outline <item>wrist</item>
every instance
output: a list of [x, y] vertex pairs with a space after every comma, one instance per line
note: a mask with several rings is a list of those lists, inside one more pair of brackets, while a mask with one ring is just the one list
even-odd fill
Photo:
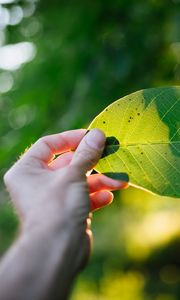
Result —
[[45, 236], [49, 239], [57, 239], [55, 240], [61, 239], [62, 234], [63, 235], [69, 236], [71, 235], [71, 231], [72, 229], [64, 221], [52, 219], [37, 217], [33, 215], [25, 220], [22, 225], [21, 230], [22, 237], [23, 236], [27, 236], [31, 238], [33, 238], [36, 236], [42, 237]]
[[[28, 222], [22, 233], [23, 239], [28, 240], [28, 242], [37, 243], [42, 246], [42, 249], [44, 249], [44, 245], [49, 248], [49, 253], [48, 257], [54, 257], [57, 261], [57, 268], [58, 268], [66, 273], [66, 270], [68, 270], [68, 274], [64, 274], [64, 276], [73, 279], [86, 264], [90, 253], [89, 242], [87, 244], [86, 226], [77, 228], [72, 222], [68, 222], [68, 224], [56, 222], [43, 224], [38, 222]], [[67, 269], [67, 264], [69, 266]]]
[[[12, 250], [12, 253], [19, 253], [20, 263], [16, 262], [18, 271], [18, 275], [14, 273], [14, 280], [17, 285], [17, 278], [20, 278], [20, 284], [22, 284], [25, 290], [25, 294], [29, 294], [32, 286], [34, 293], [42, 297], [38, 296], [34, 299], [46, 299], [46, 295], [50, 296], [54, 293], [67, 294], [76, 273], [76, 262], [74, 258], [76, 258], [77, 250], [76, 243], [73, 243], [73, 235], [66, 229], [54, 226], [48, 227], [38, 225], [38, 226], [24, 228]], [[29, 278], [33, 279], [29, 283]], [[55, 294], [53, 298], [58, 298]], [[61, 281], [61, 284], [56, 284]]]
[[77, 224], [73, 224], [72, 220], [68, 220], [64, 221], [65, 220], [59, 220], [51, 219], [47, 221], [47, 218], [42, 220], [41, 218], [37, 218], [34, 216], [33, 218], [29, 218], [26, 220], [21, 228], [21, 236], [23, 239], [27, 239], [31, 241], [36, 240], [40, 243], [41, 240], [47, 240], [53, 245], [57, 244], [57, 248], [59, 243], [64, 245], [64, 247], [68, 248], [68, 247], [75, 251], [79, 248], [81, 241], [85, 234], [86, 226], [86, 225], [82, 226], [80, 225], [77, 229]]

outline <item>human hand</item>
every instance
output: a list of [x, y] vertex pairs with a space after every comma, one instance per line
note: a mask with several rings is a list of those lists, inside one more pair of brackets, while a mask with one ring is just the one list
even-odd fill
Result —
[[127, 183], [114, 180], [100, 174], [86, 176], [87, 171], [92, 169], [97, 163], [102, 153], [105, 143], [105, 135], [99, 130], [93, 129], [86, 135], [86, 130], [80, 129], [47, 136], [39, 139], [15, 164], [4, 176], [4, 180], [20, 219], [22, 227], [22, 231], [28, 232], [34, 230], [44, 230], [50, 235], [55, 229], [62, 233], [62, 228], [71, 239], [69, 242], [70, 248], [72, 243], [78, 243], [77, 253], [75, 255], [74, 268], [78, 269], [87, 257], [89, 253], [91, 237], [92, 235], [89, 226], [89, 212], [109, 204], [113, 198], [113, 194], [109, 191], [127, 187]]

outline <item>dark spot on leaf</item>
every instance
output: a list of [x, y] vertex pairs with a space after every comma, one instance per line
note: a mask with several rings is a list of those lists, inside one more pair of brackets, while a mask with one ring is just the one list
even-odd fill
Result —
[[107, 137], [106, 140], [105, 147], [102, 155], [101, 158], [105, 157], [116, 152], [117, 152], [120, 147], [120, 143], [116, 137], [112, 136], [111, 137]]
[[105, 111], [108, 111], [108, 109], [105, 109]]
[[105, 172], [107, 173], [101, 173], [104, 175], [116, 180], [119, 180], [127, 182], [129, 181], [129, 177], [127, 173], [110, 172]]
[[130, 120], [127, 121], [130, 122]]
[[104, 124], [107, 122], [103, 121], [103, 125]]
[[141, 155], [143, 155], [143, 152], [141, 152]]
[[138, 117], [140, 114], [141, 113], [137, 113]]

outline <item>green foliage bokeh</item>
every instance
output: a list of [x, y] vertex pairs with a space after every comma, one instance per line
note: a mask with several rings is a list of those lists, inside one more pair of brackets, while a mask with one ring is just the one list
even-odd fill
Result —
[[[180, 0], [147, 0], [81, 1], [46, 1], [17, 1], [2, 6], [10, 11], [14, 5], [25, 11], [29, 7], [29, 16], [24, 17], [16, 26], [8, 25], [0, 29], [0, 38], [4, 37], [1, 47], [26, 41], [33, 44], [37, 52], [33, 60], [14, 71], [0, 69], [0, 79], [3, 74], [12, 76], [14, 84], [8, 92], [0, 93], [0, 172], [1, 176], [27, 147], [39, 137], [43, 135], [81, 127], [87, 127], [92, 119], [106, 106], [115, 100], [134, 91], [144, 88], [175, 85], [180, 85]], [[93, 230], [95, 237], [93, 254], [90, 263], [79, 279], [72, 294], [72, 299], [91, 300], [99, 299], [146, 300], [178, 300], [180, 296], [180, 221], [180, 204], [178, 199], [156, 197], [131, 188], [116, 195], [114, 204], [94, 214]], [[0, 195], [1, 199], [0, 216], [0, 250], [2, 254], [12, 241], [17, 226], [17, 222], [12, 211], [6, 203], [7, 196], [4, 192], [4, 188], [1, 184]]]

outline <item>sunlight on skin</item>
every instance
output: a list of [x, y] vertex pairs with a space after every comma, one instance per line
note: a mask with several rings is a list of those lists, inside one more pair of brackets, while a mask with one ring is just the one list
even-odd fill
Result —
[[[87, 171], [87, 182], [89, 190], [89, 195], [91, 206], [91, 211], [94, 211], [105, 206], [109, 205], [113, 200], [113, 195], [110, 191], [120, 190], [121, 189], [125, 189], [129, 186], [127, 182], [120, 181], [114, 180], [108, 177], [101, 174], [91, 174], [92, 171]], [[58, 147], [59, 142], [57, 142], [56, 148], [52, 148], [48, 156], [46, 155], [46, 162], [44, 159], [45, 153], [41, 153], [41, 159], [44, 166], [50, 170], [55, 171], [59, 169], [69, 165], [73, 159], [74, 151], [67, 151], [71, 149], [75, 149], [82, 138], [82, 136], [86, 130], [82, 129], [74, 137], [74, 133], [68, 133], [71, 140], [71, 148], [67, 141], [66, 133], [61, 133], [61, 154], [59, 154], [59, 145]], [[51, 139], [57, 140], [57, 134], [53, 134], [55, 135], [51, 135]], [[30, 147], [27, 147], [24, 152], [20, 157], [28, 151], [31, 151]]]
[[[90, 175], [92, 171], [88, 171], [87, 174], [87, 183], [89, 188], [91, 205], [91, 210], [93, 211], [98, 209], [109, 204], [113, 201], [113, 195], [110, 191], [122, 189], [128, 187], [128, 183], [127, 182], [117, 181], [100, 174], [96, 174]], [[58, 169], [66, 166], [69, 165], [73, 157], [74, 152], [73, 151], [69, 151], [60, 155], [53, 160], [48, 164], [48, 167], [53, 170], [57, 170]]]

